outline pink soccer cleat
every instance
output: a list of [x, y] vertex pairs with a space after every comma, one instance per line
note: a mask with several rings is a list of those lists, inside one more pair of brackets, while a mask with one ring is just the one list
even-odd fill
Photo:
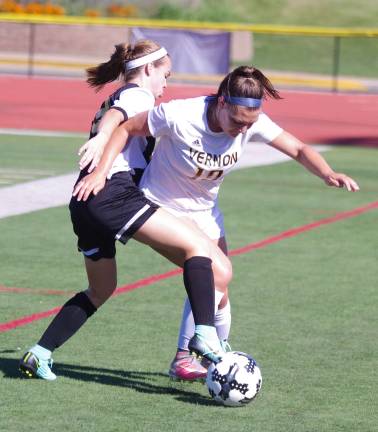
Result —
[[197, 358], [188, 351], [178, 351], [170, 366], [169, 375], [172, 379], [178, 380], [189, 381], [202, 381], [206, 379], [207, 373], [207, 368], [205, 368]]

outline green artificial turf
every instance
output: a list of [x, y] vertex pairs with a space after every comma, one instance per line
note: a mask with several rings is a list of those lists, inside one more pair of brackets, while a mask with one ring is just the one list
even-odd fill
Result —
[[[230, 341], [234, 349], [245, 351], [253, 355], [261, 366], [263, 381], [261, 394], [253, 403], [242, 408], [223, 408], [212, 402], [204, 385], [171, 382], [166, 373], [174, 353], [184, 293], [181, 276], [176, 276], [110, 299], [72, 339], [54, 353], [57, 382], [21, 379], [17, 369], [18, 359], [38, 339], [52, 318], [42, 319], [0, 334], [0, 429], [8, 432], [68, 430], [73, 431], [191, 431], [196, 430], [276, 432], [373, 432], [377, 424], [377, 313], [377, 209], [356, 216], [324, 225], [232, 258], [234, 278], [230, 287], [233, 321]], [[225, 180], [220, 197], [220, 205], [224, 212], [229, 248], [233, 250], [298, 227], [377, 201], [377, 150], [340, 147], [324, 154], [332, 166], [351, 175], [360, 183], [361, 191], [354, 194], [328, 187], [293, 162], [236, 171]], [[59, 207], [17, 216], [0, 219], [0, 248], [3, 253], [0, 268], [0, 285], [30, 288], [28, 293], [0, 292], [0, 324], [62, 305], [74, 291], [86, 288], [86, 280], [81, 256], [77, 251], [67, 208]], [[119, 245], [117, 254], [120, 287], [153, 274], [163, 273], [174, 267], [144, 246], [131, 242], [125, 247]], [[71, 171], [75, 156], [70, 163], [60, 162], [54, 169], [60, 173]], [[60, 152], [69, 152], [79, 144], [66, 138]], [[39, 290], [63, 290], [65, 295], [49, 295]], [[44, 168], [44, 161], [35, 159], [34, 167]], [[42, 147], [36, 154], [45, 154]]]

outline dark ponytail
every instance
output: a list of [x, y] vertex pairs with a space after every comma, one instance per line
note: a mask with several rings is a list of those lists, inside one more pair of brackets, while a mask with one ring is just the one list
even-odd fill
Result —
[[124, 73], [124, 63], [129, 46], [125, 44], [119, 44], [115, 46], [115, 50], [108, 61], [100, 64], [94, 67], [89, 68], [86, 70], [87, 76], [87, 83], [98, 91], [106, 84], [114, 81], [118, 79], [120, 75]]
[[264, 99], [270, 97], [274, 99], [281, 99], [281, 97], [268, 78], [258, 69], [251, 66], [239, 66], [226, 76], [221, 83], [218, 89], [217, 96], [231, 96]]
[[[87, 79], [87, 83], [97, 91], [101, 90], [105, 84], [115, 81], [121, 77], [122, 77], [125, 82], [131, 79], [140, 73], [142, 66], [126, 72], [125, 64], [127, 61], [137, 59], [160, 49], [159, 45], [153, 41], [149, 40], [140, 40], [133, 44], [129, 44], [123, 43], [115, 45], [115, 50], [108, 61], [93, 67], [86, 69]], [[152, 62], [156, 65], [163, 60], [161, 59]]]

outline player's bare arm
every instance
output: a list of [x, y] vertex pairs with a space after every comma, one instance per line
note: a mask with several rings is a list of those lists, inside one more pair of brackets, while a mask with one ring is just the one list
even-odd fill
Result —
[[88, 173], [92, 172], [99, 162], [105, 146], [113, 132], [121, 123], [124, 119], [123, 115], [119, 110], [111, 108], [104, 115], [99, 124], [97, 134], [86, 142], [79, 150], [78, 155], [82, 156], [79, 162], [80, 170], [84, 169], [89, 163]]
[[276, 139], [271, 142], [271, 146], [284, 153], [303, 165], [310, 172], [324, 180], [327, 185], [330, 186], [341, 188], [345, 187], [348, 191], [353, 192], [360, 190], [357, 182], [345, 174], [334, 172], [320, 153], [310, 146], [304, 143], [286, 131], [283, 131]]
[[138, 114], [122, 124], [114, 131], [105, 147], [104, 152], [96, 169], [90, 174], [84, 177], [76, 186], [72, 196], [76, 196], [78, 201], [86, 201], [92, 192], [95, 196], [104, 187], [107, 175], [114, 161], [118, 155], [125, 147], [125, 143], [128, 144], [128, 139], [130, 135], [139, 136], [146, 136], [150, 135], [147, 119], [148, 112], [144, 112]]

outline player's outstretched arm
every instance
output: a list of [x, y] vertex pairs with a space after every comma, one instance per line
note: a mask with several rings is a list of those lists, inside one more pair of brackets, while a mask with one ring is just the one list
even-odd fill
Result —
[[80, 171], [89, 164], [88, 173], [92, 172], [99, 162], [105, 146], [114, 130], [119, 126], [124, 119], [124, 115], [117, 109], [110, 109], [105, 114], [101, 120], [97, 130], [97, 134], [86, 142], [78, 151], [78, 155], [82, 156], [79, 162]]
[[342, 173], [338, 173], [333, 171], [321, 154], [310, 146], [305, 144], [292, 135], [285, 131], [283, 131], [276, 139], [271, 142], [271, 146], [293, 158], [304, 166], [308, 170], [324, 180], [327, 185], [340, 188], [344, 187], [349, 191], [354, 192], [359, 190], [359, 187], [356, 181], [350, 177]]
[[122, 124], [114, 131], [105, 147], [104, 152], [96, 169], [91, 173], [78, 182], [73, 192], [73, 196], [75, 196], [79, 202], [81, 200], [86, 201], [92, 192], [95, 196], [104, 187], [107, 175], [112, 166], [115, 159], [124, 148], [130, 135], [139, 136], [147, 136], [151, 135], [148, 126], [147, 118], [148, 112], [144, 112], [138, 114]]

